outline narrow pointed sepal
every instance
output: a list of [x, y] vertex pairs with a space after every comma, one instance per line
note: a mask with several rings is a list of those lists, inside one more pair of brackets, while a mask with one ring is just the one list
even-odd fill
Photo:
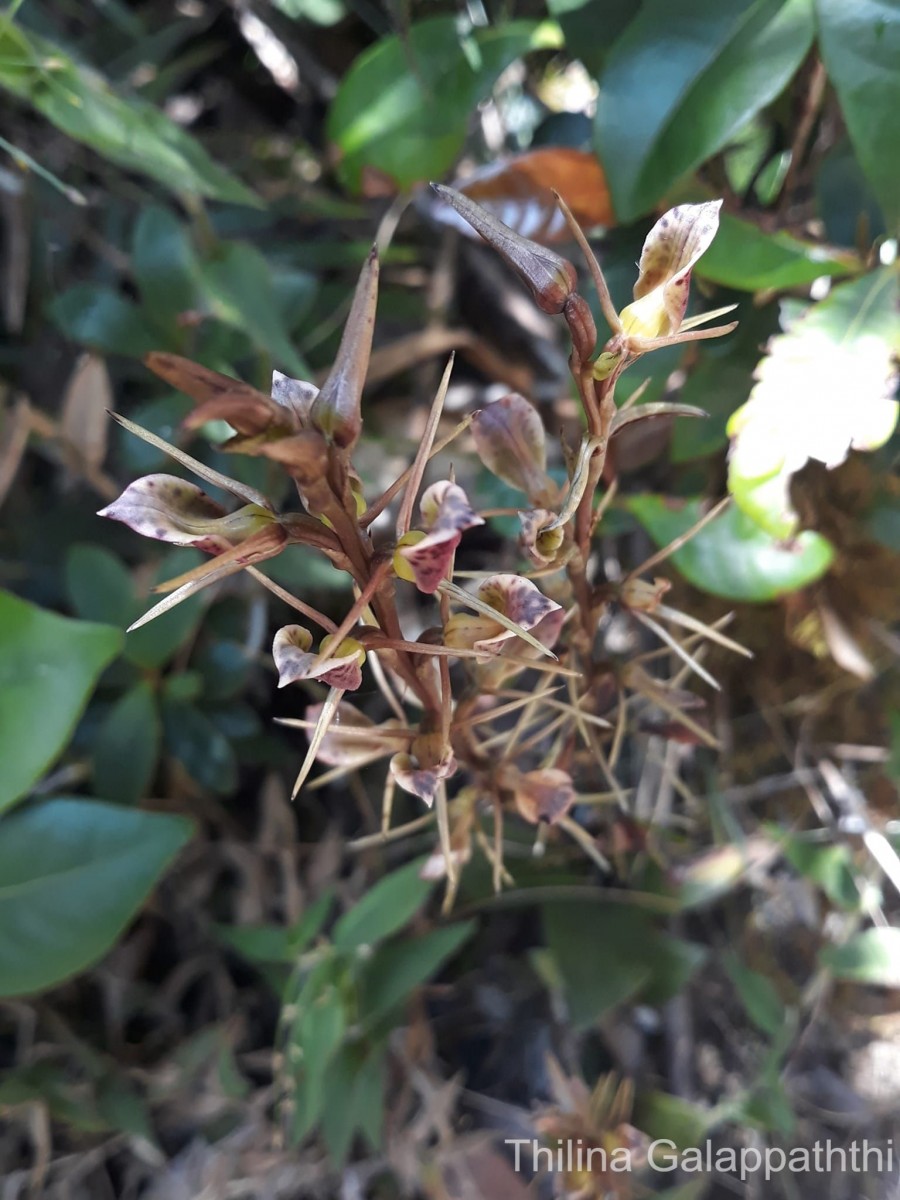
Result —
[[310, 407], [310, 423], [330, 441], [344, 450], [350, 450], [358, 439], [362, 428], [361, 399], [371, 352], [378, 290], [379, 266], [376, 250], [373, 246], [360, 275], [350, 312], [332, 369]]

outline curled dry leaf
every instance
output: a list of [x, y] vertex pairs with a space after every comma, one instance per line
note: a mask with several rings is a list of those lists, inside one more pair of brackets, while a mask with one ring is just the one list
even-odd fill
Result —
[[318, 679], [332, 688], [355, 691], [362, 685], [361, 667], [366, 657], [363, 645], [351, 638], [344, 638], [337, 647], [332, 648], [328, 637], [322, 640], [319, 655], [312, 651], [313, 638], [308, 629], [298, 625], [288, 625], [277, 631], [273, 642], [272, 655], [279, 673], [279, 688], [303, 680]]
[[[536, 149], [480, 168], [462, 180], [455, 181], [453, 187], [520, 235], [547, 245], [569, 240], [571, 235], [553, 192], [558, 192], [568, 205], [579, 224], [586, 228], [615, 225], [615, 219], [604, 171], [596, 155], [572, 147], [554, 146]], [[469, 237], [475, 236], [472, 227], [453, 207], [437, 204], [432, 207], [436, 220], [458, 229]]]
[[129, 485], [118, 499], [99, 511], [98, 515], [122, 522], [139, 534], [181, 546], [191, 546], [213, 554], [219, 554], [243, 542], [272, 524], [276, 519], [272, 511], [253, 504], [246, 505], [231, 514], [193, 483], [163, 473], [140, 478]]
[[465, 530], [484, 523], [482, 518], [473, 510], [463, 489], [451, 481], [440, 481], [427, 489], [421, 500], [420, 510], [427, 532], [414, 531], [404, 536], [398, 544], [394, 559], [394, 568], [397, 576], [416, 583], [419, 590], [427, 594], [433, 594], [447, 574], [455, 551]]
[[[476, 595], [481, 602], [503, 614], [507, 619], [536, 638], [545, 648], [551, 649], [558, 637], [565, 615], [561, 606], [542, 593], [531, 581], [512, 574], [498, 574], [487, 579], [478, 587]], [[506, 650], [523, 658], [531, 648], [523, 643], [510, 629], [486, 615], [459, 613], [450, 617], [444, 629], [445, 644], [456, 649], [473, 649], [483, 655], [485, 662]]]
[[543, 421], [534, 407], [521, 395], [512, 393], [480, 409], [472, 416], [471, 431], [479, 457], [488, 470], [511, 486], [525, 493], [533, 504], [551, 504], [557, 493], [556, 486], [546, 473], [546, 447]]
[[74, 449], [76, 460], [72, 465], [75, 469], [81, 464], [96, 468], [101, 465], [106, 455], [109, 424], [107, 414], [114, 406], [113, 393], [105, 360], [98, 355], [86, 354], [80, 357], [66, 386], [59, 421], [66, 449]]

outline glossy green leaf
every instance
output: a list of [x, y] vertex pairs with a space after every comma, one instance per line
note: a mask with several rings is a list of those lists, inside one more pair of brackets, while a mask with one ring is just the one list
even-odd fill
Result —
[[842, 463], [850, 450], [872, 450], [886, 443], [897, 423], [894, 357], [900, 344], [900, 317], [897, 274], [892, 268], [883, 268], [834, 288], [826, 298], [787, 322], [786, 331], [769, 342], [767, 354], [756, 369], [756, 383], [749, 399], [732, 417], [727, 428], [733, 441], [729, 464], [729, 489], [740, 507], [762, 527], [782, 539], [792, 536], [799, 523], [789, 497], [790, 477], [812, 458], [831, 468]]
[[855, 265], [852, 259], [839, 257], [827, 248], [804, 242], [786, 233], [767, 234], [753, 224], [723, 213], [716, 238], [695, 268], [696, 274], [713, 282], [745, 291], [782, 290], [810, 283], [823, 275], [838, 276], [848, 273]]
[[383, 38], [357, 58], [342, 82], [328, 115], [327, 134], [340, 153], [339, 174], [348, 189], [360, 190], [364, 170], [369, 167], [387, 176], [399, 188], [446, 174], [462, 149], [472, 111], [488, 94], [498, 76], [514, 60], [532, 49], [558, 47], [562, 33], [553, 22], [512, 21], [461, 36], [455, 16], [440, 16], [414, 23], [404, 35]]
[[0, 17], [0, 86], [31, 105], [62, 132], [122, 167], [150, 177], [169, 189], [233, 203], [258, 206], [260, 201], [250, 190], [211, 160], [197, 141], [154, 106], [137, 97], [117, 94], [99, 72], [73, 59], [58, 46], [4, 17]]
[[133, 805], [146, 795], [152, 781], [158, 758], [161, 734], [161, 726], [155, 693], [150, 683], [146, 680], [137, 684], [116, 701], [97, 732], [93, 745], [93, 790], [97, 796]]
[[374, 1021], [408, 998], [414, 990], [431, 978], [448, 959], [454, 955], [474, 931], [475, 923], [470, 921], [436, 929], [421, 937], [400, 939], [378, 949], [372, 959], [366, 963], [363, 971], [361, 1013], [365, 1020]]
[[626, 28], [634, 13], [634, 9], [618, 0], [547, 0], [547, 11], [559, 24], [563, 32], [567, 48], [572, 56], [581, 61], [592, 75], [598, 75], [615, 41]]
[[0, 995], [17, 995], [44, 990], [85, 968], [109, 950], [146, 898], [153, 885], [191, 835], [193, 827], [186, 818], [143, 812], [79, 798], [56, 798], [19, 811], [3, 819], [0, 850]]
[[857, 157], [879, 200], [890, 229], [895, 233], [900, 225], [900, 130], [896, 115], [900, 108], [900, 11], [895, 0], [816, 0], [820, 51], [830, 79], [836, 90]]
[[72, 341], [104, 353], [135, 357], [141, 357], [152, 349], [159, 348], [160, 335], [154, 334], [138, 306], [111, 288], [100, 284], [84, 283], [73, 286], [54, 299], [49, 306], [49, 314], [63, 335]]
[[122, 648], [122, 632], [112, 627], [70, 619], [45, 611], [6, 592], [0, 592], [0, 779], [0, 811], [6, 809], [31, 788], [62, 752], [101, 672]]
[[646, 213], [680, 179], [726, 145], [751, 117], [780, 94], [805, 58], [814, 38], [812, 0], [730, 0], [728, 4], [710, 5], [704, 0], [648, 0], [611, 50], [600, 81], [595, 143], [601, 161], [607, 164], [614, 210], [623, 222]]
[[419, 877], [424, 860], [416, 860], [392, 872], [377, 882], [335, 925], [333, 940], [335, 947], [342, 950], [351, 950], [363, 945], [370, 945], [380, 941], [401, 929], [418, 912], [433, 889], [434, 883]]
[[[765, 602], [799, 589], [819, 578], [826, 572], [834, 557], [833, 549], [825, 538], [813, 531], [804, 531], [789, 543], [779, 542], [733, 504], [672, 555], [670, 560], [693, 585], [711, 594], [742, 602]], [[664, 546], [691, 528], [702, 515], [701, 501], [671, 502], [658, 495], [641, 495], [628, 499], [627, 506], [659, 546]]]
[[819, 957], [822, 964], [830, 969], [837, 978], [865, 984], [894, 988], [900, 988], [900, 927], [878, 927], [868, 929], [855, 935], [842, 945], [826, 947], [820, 953]]

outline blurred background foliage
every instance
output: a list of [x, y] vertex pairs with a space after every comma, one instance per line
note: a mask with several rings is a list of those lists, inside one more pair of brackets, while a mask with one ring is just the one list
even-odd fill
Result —
[[[503, 1138], [533, 1136], [535, 1115], [611, 1147], [632, 1136], [777, 1147], [889, 1134], [900, 1111], [899, 692], [896, 680], [898, 519], [893, 358], [900, 349], [896, 256], [900, 203], [900, 10], [894, 0], [567, 0], [379, 5], [375, 0], [11, 2], [0, 16], [0, 522], [0, 1106], [8, 1116], [0, 1146], [10, 1197], [525, 1196], [501, 1151]], [[612, 872], [553, 841], [535, 858], [528, 830], [506, 830], [514, 888], [494, 900], [483, 855], [467, 866], [455, 919], [438, 919], [426, 870], [431, 831], [383, 844], [377, 836], [382, 779], [369, 768], [287, 804], [287, 784], [305, 748], [273, 720], [320, 696], [276, 696], [268, 647], [281, 605], [244, 575], [125, 635], [156, 583], [197, 563], [195, 551], [166, 551], [94, 516], [137, 474], [174, 467], [107, 419], [109, 408], [174, 442], [191, 402], [160, 387], [139, 362], [149, 349], [172, 350], [268, 390], [272, 369], [314, 380], [330, 365], [358, 267], [377, 234], [385, 267], [362, 460], [367, 495], [374, 496], [409, 460], [445, 354], [457, 348], [451, 417], [516, 387], [540, 405], [551, 430], [578, 428], [560, 335], [482, 248], [449, 224], [424, 187], [429, 179], [460, 180], [527, 234], [548, 218], [547, 188], [520, 164], [492, 178], [486, 164], [549, 149], [563, 195], [578, 193], [617, 306], [626, 303], [644, 235], [670, 204], [724, 196], [721, 233], [696, 270], [699, 309], [738, 303], [739, 330], [725, 340], [655, 353], [622, 391], [650, 378], [641, 402], [674, 398], [707, 410], [708, 420], [642, 424], [615, 445], [620, 491], [598, 533], [598, 559], [611, 579], [691, 527], [707, 499], [731, 492], [735, 503], [672, 557], [679, 607], [710, 621], [734, 605], [732, 635], [756, 652], [751, 666], [713, 662], [723, 690], [708, 702], [718, 751], [680, 741], [663, 721], [627, 741], [618, 774], [628, 804], [601, 845]], [[325, 612], [341, 613], [345, 577], [297, 546], [265, 571]], [[268, 460], [224, 456], [225, 425], [206, 426], [190, 452], [286, 504]], [[503, 516], [493, 519], [464, 566], [521, 563]], [[456, 467], [482, 506], [514, 507], [516, 497], [464, 455]], [[585, 1186], [589, 1196], [642, 1194], [639, 1180], [554, 1179], [537, 1188]], [[833, 1177], [830, 1196], [890, 1195], [890, 1180]], [[671, 1197], [732, 1195], [706, 1175], [666, 1186]], [[771, 1182], [772, 1195], [822, 1195], [816, 1178]], [[611, 632], [626, 660], [637, 635], [624, 624]], [[608, 1104], [614, 1072], [635, 1094]]]

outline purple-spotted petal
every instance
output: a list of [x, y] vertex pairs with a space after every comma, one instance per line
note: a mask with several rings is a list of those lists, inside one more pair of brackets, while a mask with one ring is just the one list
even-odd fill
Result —
[[328, 686], [345, 690], [357, 690], [362, 684], [361, 666], [365, 658], [364, 648], [353, 639], [345, 638], [334, 651], [328, 645], [328, 639], [324, 640], [319, 654], [312, 650], [313, 639], [309, 631], [298, 624], [282, 627], [275, 635], [272, 651], [274, 660], [279, 673], [279, 688], [302, 680], [319, 679]]
[[122, 522], [141, 535], [181, 546], [192, 546], [218, 553], [232, 545], [221, 533], [220, 521], [226, 516], [226, 510], [194, 484], [166, 474], [156, 474], [140, 478], [128, 486], [119, 498], [101, 510], [98, 515]]
[[691, 272], [696, 263], [712, 242], [718, 229], [721, 200], [701, 204], [677, 206], [663, 215], [649, 233], [645, 241], [639, 265], [639, 277], [634, 288], [634, 303], [622, 311], [621, 318], [626, 333], [647, 337], [663, 336], [677, 332], [683, 319], [688, 300]]
[[453, 775], [457, 768], [456, 760], [451, 750], [443, 745], [440, 733], [424, 733], [413, 740], [408, 753], [402, 752], [393, 756], [390, 763], [390, 772], [400, 787], [422, 799], [429, 807], [433, 805], [435, 794], [441, 781]]

